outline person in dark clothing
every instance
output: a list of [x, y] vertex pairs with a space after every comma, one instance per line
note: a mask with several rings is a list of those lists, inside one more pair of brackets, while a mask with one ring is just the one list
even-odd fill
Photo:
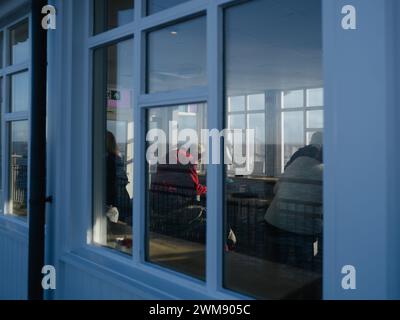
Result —
[[106, 166], [106, 201], [107, 207], [116, 208], [118, 211], [118, 220], [123, 222], [130, 223], [131, 217], [132, 206], [130, 197], [126, 187], [129, 183], [129, 181], [125, 169], [125, 165], [123, 159], [122, 159], [114, 136], [111, 132], [107, 132], [106, 143], [107, 147]]
[[322, 149], [323, 141], [323, 136], [322, 132], [317, 132], [313, 134], [310, 144], [300, 149], [294, 153], [288, 162], [285, 166], [285, 170], [297, 159], [301, 157], [308, 157], [316, 160], [320, 162], [321, 163], [323, 163], [323, 147]]
[[[159, 211], [162, 206], [171, 206], [183, 208], [178, 214], [189, 215], [192, 217], [173, 217], [172, 219], [180, 221], [176, 226], [183, 227], [186, 232], [191, 229], [198, 228], [200, 233], [203, 235], [199, 238], [205, 238], [206, 217], [207, 215], [205, 199], [207, 192], [207, 187], [201, 183], [197, 171], [197, 165], [198, 161], [195, 161], [190, 151], [193, 148], [181, 149], [177, 151], [177, 164], [159, 164], [157, 168], [157, 172], [152, 179], [151, 190], [153, 197], [153, 210]], [[225, 249], [232, 251], [236, 244], [236, 237], [229, 225]], [[201, 150], [198, 155], [201, 156]]]
[[312, 137], [310, 144], [295, 152], [286, 166], [284, 172], [277, 183], [274, 190], [275, 194], [274, 198], [269, 206], [265, 216], [265, 236], [266, 252], [269, 260], [282, 264], [288, 264], [312, 272], [321, 273], [322, 267], [322, 230], [323, 208], [322, 198], [323, 190], [323, 132], [317, 132]]
[[[207, 187], [201, 184], [197, 171], [197, 161], [195, 162], [189, 150], [177, 150], [177, 164], [159, 164], [157, 168], [157, 172], [152, 182], [152, 190], [161, 190], [166, 192], [175, 193], [191, 198], [195, 198], [198, 196], [204, 196], [207, 192]], [[185, 159], [188, 164], [183, 164], [179, 161], [180, 157]]]

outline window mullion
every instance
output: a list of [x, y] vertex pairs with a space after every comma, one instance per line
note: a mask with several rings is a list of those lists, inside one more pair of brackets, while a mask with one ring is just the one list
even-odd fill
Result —
[[[223, 201], [221, 201], [221, 194], [223, 194], [223, 175], [224, 165], [208, 164], [207, 187], [208, 187], [207, 196], [207, 226], [206, 269], [207, 288], [212, 295], [222, 288], [222, 253], [223, 243], [222, 239], [223, 221]], [[221, 60], [223, 47], [222, 44], [222, 9], [213, 3], [210, 3], [207, 14], [207, 51], [209, 99], [208, 103], [210, 107], [208, 113], [208, 126], [211, 130], [214, 129], [222, 130], [224, 125], [224, 116], [222, 91], [222, 74], [223, 70]], [[221, 160], [223, 164], [223, 147], [221, 146], [220, 150]], [[212, 159], [212, 154], [209, 158]]]
[[[139, 103], [139, 99], [140, 93], [144, 91], [143, 85], [144, 69], [142, 62], [144, 58], [142, 59], [145, 47], [145, 36], [136, 29], [134, 36], [134, 61], [133, 65], [134, 69], [134, 118], [134, 180], [134, 191], [133, 214], [133, 244], [132, 248], [133, 260], [138, 263], [144, 261], [145, 257], [145, 219], [146, 215], [145, 200], [145, 171], [146, 165], [144, 156], [139, 156], [145, 154], [145, 129], [143, 126], [144, 111], [142, 112]], [[142, 17], [142, 12], [143, 0], [135, 0], [135, 21], [138, 22]]]

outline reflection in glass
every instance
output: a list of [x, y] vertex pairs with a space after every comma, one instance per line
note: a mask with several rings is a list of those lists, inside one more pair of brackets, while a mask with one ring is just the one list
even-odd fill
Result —
[[207, 82], [206, 69], [206, 17], [200, 17], [148, 33], [147, 89], [149, 93], [177, 90], [193, 87], [205, 86]]
[[10, 208], [11, 214], [18, 216], [25, 217], [27, 216], [27, 197], [28, 169], [28, 121], [19, 121], [10, 123], [10, 198]]
[[229, 97], [228, 102], [228, 106], [229, 112], [237, 112], [244, 111], [245, 109], [245, 96], [237, 96], [235, 97]]
[[310, 107], [320, 107], [324, 105], [324, 99], [323, 88], [313, 88], [315, 89], [311, 89], [307, 90], [307, 106]]
[[94, 0], [94, 34], [98, 34], [123, 25], [132, 22], [134, 18], [134, 0]]
[[324, 120], [323, 111], [321, 110], [316, 110], [314, 111], [308, 111], [307, 114], [307, 126], [308, 128], [319, 129], [323, 128], [323, 118]]
[[265, 108], [265, 95], [263, 94], [255, 94], [253, 95], [249, 95], [248, 98], [248, 106], [249, 110], [264, 110]]
[[147, 0], [147, 14], [150, 15], [166, 9], [177, 5], [186, 2], [190, 0]]
[[306, 144], [308, 145], [312, 143], [312, 140], [316, 133], [322, 133], [322, 131], [308, 131], [307, 133], [307, 137]]
[[3, 32], [0, 32], [0, 70], [3, 66]]
[[[247, 162], [254, 161], [254, 168], [248, 175], [237, 174], [235, 170], [240, 166], [236, 164], [226, 166], [225, 193], [224, 271], [223, 283], [226, 288], [260, 299], [320, 299], [322, 294], [322, 218], [323, 132], [323, 106], [321, 0], [298, 1], [290, 0], [254, 0], [225, 8], [225, 78], [226, 124], [228, 129], [241, 128], [255, 129], [254, 154], [247, 154]], [[236, 241], [230, 241], [225, 237], [233, 231]], [[225, 148], [232, 149], [227, 139]], [[285, 27], [276, 29], [276, 25]]]
[[265, 119], [265, 114], [261, 113], [253, 113], [248, 115], [248, 119], [247, 128], [249, 129], [253, 129], [255, 133], [255, 145], [254, 164], [254, 168], [253, 175], [265, 175], [265, 154], [266, 150], [265, 146], [266, 142]]
[[22, 63], [28, 61], [29, 57], [29, 25], [27, 20], [10, 30], [10, 65]]
[[[3, 106], [3, 78], [0, 78], [0, 142], [2, 141], [2, 124]], [[0, 195], [0, 203], [2, 203], [2, 186], [3, 188], [2, 179], [2, 175], [3, 177], [2, 170], [2, 150], [1, 146], [2, 144], [0, 143]], [[0, 213], [2, 213], [2, 208], [0, 208]]]
[[283, 159], [283, 164], [286, 164], [295, 151], [304, 145], [304, 121], [303, 123], [304, 116], [304, 112], [286, 112], [282, 114], [283, 122], [282, 139], [284, 156]]
[[241, 129], [245, 128], [245, 115], [241, 114], [232, 114], [234, 115], [230, 115], [228, 119], [229, 123], [229, 128], [232, 129]]
[[133, 98], [133, 74], [132, 69], [133, 39], [94, 50], [94, 97], [93, 142], [94, 168], [93, 175], [94, 239], [95, 243], [113, 248], [129, 254], [132, 252], [132, 215], [133, 191], [133, 167], [134, 163], [133, 154], [134, 147]]
[[282, 101], [283, 108], [299, 108], [304, 106], [304, 91], [302, 90], [292, 90], [294, 91], [289, 91], [283, 92], [283, 96]]
[[[153, 141], [148, 141], [150, 147], [154, 147], [154, 152], [149, 153], [155, 161], [149, 163], [147, 203], [147, 228], [148, 232], [147, 249], [147, 259], [151, 262], [200, 279], [205, 279], [205, 266], [206, 210], [206, 167], [200, 160], [204, 147], [200, 143], [192, 140], [190, 144], [183, 130], [190, 129], [201, 138], [201, 130], [207, 128], [206, 104], [193, 104], [173, 107], [165, 107], [148, 110], [147, 125], [148, 129], [159, 133]], [[177, 138], [175, 142], [169, 129], [171, 120], [177, 127]], [[160, 130], [165, 134], [165, 139], [161, 139]]]
[[20, 72], [22, 73], [13, 74], [11, 77], [10, 90], [11, 88], [11, 95], [10, 100], [11, 112], [19, 112], [28, 110], [29, 102], [29, 94], [30, 90], [29, 85], [29, 72]]

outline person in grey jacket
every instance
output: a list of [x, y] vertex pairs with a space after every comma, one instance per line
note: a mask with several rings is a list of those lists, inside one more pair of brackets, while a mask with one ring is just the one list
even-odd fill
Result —
[[323, 155], [322, 143], [323, 137], [322, 133], [318, 132], [313, 135], [310, 145], [298, 150], [291, 158], [286, 166], [285, 170], [276, 185], [274, 189], [275, 196], [266, 213], [265, 218], [267, 229], [267, 236], [271, 243], [276, 243], [278, 249], [272, 245], [270, 253], [273, 259], [281, 263], [291, 263], [295, 265], [303, 267], [320, 255], [322, 238], [322, 219], [323, 177]]

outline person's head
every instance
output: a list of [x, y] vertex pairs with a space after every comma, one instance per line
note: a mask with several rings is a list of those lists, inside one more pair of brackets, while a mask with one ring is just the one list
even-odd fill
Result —
[[115, 155], [119, 156], [119, 151], [117, 143], [114, 135], [109, 131], [107, 131], [106, 142], [106, 144], [107, 152]]
[[321, 132], [317, 132], [313, 134], [311, 140], [310, 144], [312, 145], [316, 145], [321, 146], [323, 145], [323, 133]]

